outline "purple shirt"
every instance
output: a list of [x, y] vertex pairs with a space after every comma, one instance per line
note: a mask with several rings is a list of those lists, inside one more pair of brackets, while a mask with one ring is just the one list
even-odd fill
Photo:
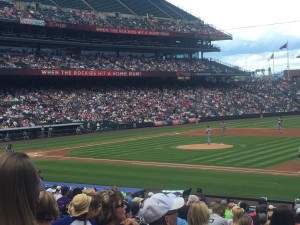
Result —
[[60, 217], [61, 216], [69, 215], [68, 210], [69, 203], [71, 202], [71, 199], [67, 197], [63, 196], [58, 199], [57, 200], [58, 205], [60, 213]]

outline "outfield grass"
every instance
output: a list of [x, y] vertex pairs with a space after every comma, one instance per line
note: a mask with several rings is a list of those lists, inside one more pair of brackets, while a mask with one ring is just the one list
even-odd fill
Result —
[[[173, 134], [185, 131], [204, 130], [208, 122], [182, 126], [131, 130], [93, 135], [87, 135], [65, 138], [46, 139], [35, 142], [20, 142], [15, 145], [15, 150], [44, 150], [56, 148], [63, 148], [73, 146], [89, 145], [91, 146], [71, 149], [71, 156], [86, 158], [122, 159], [129, 160], [179, 163], [236, 167], [268, 169], [285, 162], [298, 161], [297, 154], [300, 145], [299, 138], [275, 137], [213, 137], [213, 142], [231, 144], [234, 148], [218, 151], [184, 151], [175, 148], [179, 145], [206, 143], [206, 137], [182, 136], [178, 135], [162, 136], [157, 135]], [[149, 189], [183, 189], [203, 187], [206, 194], [226, 195], [250, 197], [257, 197], [266, 196], [270, 199], [287, 200], [293, 200], [300, 197], [299, 187], [300, 183], [299, 177], [293, 177], [274, 175], [250, 174], [231, 172], [190, 169], [151, 167], [145, 166], [122, 165], [99, 163], [94, 163], [48, 160], [37, 160], [36, 164], [42, 170], [44, 178], [48, 181], [63, 182], [72, 182], [116, 186], [138, 187]], [[272, 128], [276, 123], [276, 118], [266, 118], [262, 119], [227, 121], [227, 127], [241, 128], [245, 127]], [[285, 128], [300, 128], [300, 117], [296, 116], [283, 117], [283, 123]], [[208, 123], [214, 128], [219, 127], [219, 122]], [[156, 136], [151, 138], [143, 138], [151, 135]], [[137, 140], [123, 141], [130, 138]], [[119, 143], [108, 143], [117, 140]]]

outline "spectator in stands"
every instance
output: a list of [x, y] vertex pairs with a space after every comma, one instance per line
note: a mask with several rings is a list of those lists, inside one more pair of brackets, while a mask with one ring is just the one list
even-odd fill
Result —
[[295, 221], [295, 225], [300, 225], [300, 204], [299, 206], [295, 211], [295, 215], [294, 219]]
[[58, 206], [56, 200], [52, 194], [45, 191], [41, 191], [37, 202], [36, 211], [36, 217], [38, 221], [39, 225], [51, 225], [53, 221], [57, 220], [59, 216], [59, 211]]
[[207, 203], [206, 198], [204, 194], [203, 195], [203, 191], [202, 188], [197, 188], [197, 192], [196, 195], [198, 196], [199, 200], [205, 203], [206, 205]]
[[97, 225], [121, 225], [119, 224], [128, 225], [139, 225], [135, 220], [130, 218], [126, 218], [126, 206], [123, 202], [123, 196], [121, 192], [117, 189], [113, 189], [111, 190], [107, 190], [94, 194], [90, 206], [90, 215]]
[[0, 201], [2, 205], [0, 212], [0, 224], [7, 225], [15, 225], [20, 224], [33, 225], [37, 225], [36, 214], [36, 203], [38, 199], [39, 189], [39, 180], [35, 166], [33, 162], [26, 153], [18, 152], [13, 152], [15, 153], [3, 154], [0, 157]]
[[[259, 225], [261, 224], [260, 220], [263, 221], [267, 216], [267, 212], [268, 210], [267, 205], [263, 204], [259, 204], [261, 205], [257, 205], [255, 210], [255, 214], [253, 215], [251, 215], [251, 217], [253, 221], [254, 225]], [[262, 201], [261, 203], [263, 203]]]
[[294, 216], [292, 210], [288, 207], [290, 206], [284, 205], [279, 205], [274, 209], [272, 217], [270, 223], [270, 225], [293, 225], [295, 224], [294, 220]]
[[125, 200], [129, 203], [131, 203], [131, 202], [133, 198], [132, 197], [132, 193], [130, 192], [126, 192]]
[[130, 205], [132, 217], [131, 218], [135, 220], [139, 225], [147, 225], [147, 224], [144, 219], [139, 216], [139, 212], [141, 207], [140, 208], [140, 203], [138, 202], [131, 202]]
[[186, 202], [184, 206], [179, 209], [178, 210], [178, 217], [185, 220], [186, 221], [187, 221], [187, 217], [190, 206], [193, 202], [198, 201], [199, 201], [199, 200], [198, 196], [194, 195], [190, 195], [190, 194], [192, 190], [192, 188], [190, 188], [188, 189], [183, 191], [183, 196], [186, 200]]
[[177, 218], [178, 214], [177, 210], [183, 206], [184, 204], [184, 199], [180, 197], [174, 198], [169, 197], [166, 195], [162, 193], [156, 193], [149, 198], [144, 201], [144, 205], [142, 209], [140, 211], [140, 216], [145, 219], [145, 221], [151, 225], [166, 225], [164, 224], [173, 225], [177, 225]]
[[228, 219], [232, 219], [232, 215], [231, 211], [234, 206], [236, 206], [236, 204], [235, 203], [230, 201], [227, 205], [227, 207], [225, 209], [225, 218]]
[[79, 225], [95, 225], [94, 221], [88, 217], [90, 204], [92, 199], [92, 197], [85, 194], [77, 194], [70, 203], [68, 211], [69, 215], [62, 218], [57, 221], [54, 222], [53, 225], [70, 225], [74, 224]]
[[236, 206], [233, 207], [231, 211], [232, 215], [232, 222], [228, 224], [233, 225], [237, 225], [238, 220], [244, 215], [244, 209], [236, 205]]
[[250, 216], [249, 205], [247, 202], [243, 201], [242, 201], [238, 203], [238, 206], [242, 208], [243, 210], [244, 208], [244, 216]]
[[63, 217], [69, 215], [68, 212], [68, 207], [72, 199], [71, 200], [68, 196], [70, 188], [66, 186], [62, 186], [64, 187], [61, 187], [61, 193], [62, 197], [58, 198], [57, 201], [59, 208], [60, 213], [60, 217]]
[[209, 225], [227, 225], [227, 221], [228, 222], [224, 217], [225, 207], [218, 203], [215, 203], [212, 207], [212, 214], [210, 216], [209, 221]]
[[79, 187], [77, 187], [73, 189], [72, 194], [73, 199], [76, 195], [84, 193], [83, 192], [83, 188]]
[[209, 210], [207, 206], [204, 202], [200, 201], [197, 201], [191, 205], [188, 213], [188, 217], [187, 222], [188, 220], [188, 225], [207, 225], [209, 222], [210, 214]]
[[199, 201], [199, 197], [196, 195], [190, 195], [189, 194], [188, 199], [186, 203], [186, 205], [190, 206], [192, 204], [197, 201]]
[[253, 225], [253, 222], [250, 216], [243, 216], [238, 220], [237, 225]]

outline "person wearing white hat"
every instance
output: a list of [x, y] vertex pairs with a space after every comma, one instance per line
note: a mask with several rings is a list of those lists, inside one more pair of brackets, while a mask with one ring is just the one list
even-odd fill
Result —
[[181, 208], [184, 204], [184, 200], [182, 197], [172, 198], [162, 193], [156, 193], [149, 198], [144, 201], [144, 205], [142, 209], [140, 211], [140, 216], [145, 219], [145, 221], [151, 225], [160, 225], [164, 224], [171, 225], [177, 225], [177, 218], [178, 214], [177, 209]]

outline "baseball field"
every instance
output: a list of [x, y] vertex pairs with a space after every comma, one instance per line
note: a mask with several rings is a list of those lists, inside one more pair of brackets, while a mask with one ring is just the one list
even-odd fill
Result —
[[[226, 136], [221, 136], [219, 127], [220, 121], [167, 127], [126, 130], [93, 134], [14, 142], [14, 150], [27, 152], [35, 161], [38, 168], [42, 171], [42, 175], [46, 181], [79, 183], [126, 187], [135, 187], [149, 189], [184, 189], [202, 187], [205, 194], [223, 195], [258, 198], [263, 196], [277, 200], [293, 200], [300, 197], [300, 160], [298, 156], [300, 145], [300, 116], [283, 117], [283, 131], [279, 132], [275, 127], [277, 118], [266, 118], [226, 121]], [[213, 128], [212, 144], [208, 146], [205, 131], [207, 124]]]

